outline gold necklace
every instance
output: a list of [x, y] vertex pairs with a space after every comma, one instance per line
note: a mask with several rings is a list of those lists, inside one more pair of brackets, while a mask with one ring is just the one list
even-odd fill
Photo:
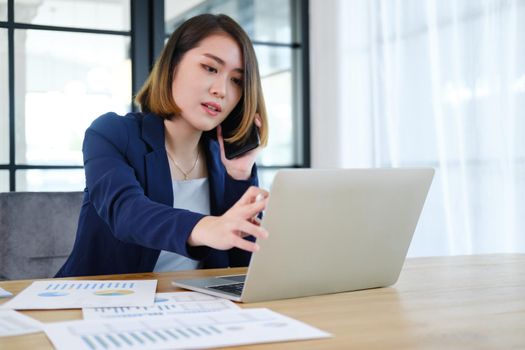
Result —
[[200, 153], [200, 149], [198, 147], [197, 154], [194, 164], [188, 171], [184, 171], [179, 165], [172, 157], [168, 151], [166, 149], [166, 152], [169, 158], [175, 166], [184, 176], [184, 180], [188, 180], [189, 178], [189, 176], [195, 168], [198, 162]]

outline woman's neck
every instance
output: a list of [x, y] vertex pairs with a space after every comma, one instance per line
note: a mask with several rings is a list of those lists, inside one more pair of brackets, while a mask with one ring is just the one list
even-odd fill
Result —
[[175, 117], [170, 120], [166, 119], [164, 120], [165, 132], [165, 143], [167, 152], [169, 153], [181, 163], [193, 163], [198, 152], [199, 142], [203, 131], [198, 130], [193, 127], [182, 118], [178, 117]]

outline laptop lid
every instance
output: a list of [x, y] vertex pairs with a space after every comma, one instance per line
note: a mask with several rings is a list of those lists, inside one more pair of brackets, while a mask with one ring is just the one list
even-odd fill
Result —
[[[270, 199], [262, 224], [270, 234], [269, 239], [257, 241], [262, 249], [253, 254], [240, 301], [251, 302], [307, 296], [387, 286], [397, 281], [434, 174], [434, 169], [397, 169], [337, 169], [333, 170], [301, 169], [280, 170], [275, 176], [270, 192]], [[185, 281], [177, 284], [192, 289]]]

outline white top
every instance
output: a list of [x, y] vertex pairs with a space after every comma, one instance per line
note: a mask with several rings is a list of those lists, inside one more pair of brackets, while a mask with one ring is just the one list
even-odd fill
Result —
[[[188, 210], [206, 215], [210, 215], [209, 183], [208, 178], [201, 178], [199, 179], [172, 181], [174, 203], [172, 207]], [[199, 268], [199, 262], [172, 252], [162, 250], [153, 271], [156, 272], [162, 272], [182, 270], [190, 270]]]

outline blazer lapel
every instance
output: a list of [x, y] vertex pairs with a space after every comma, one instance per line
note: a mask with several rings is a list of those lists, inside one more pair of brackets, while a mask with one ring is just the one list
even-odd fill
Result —
[[210, 211], [211, 215], [222, 215], [224, 211], [220, 204], [224, 202], [224, 191], [225, 171], [223, 170], [223, 166], [220, 160], [220, 150], [217, 142], [205, 136], [207, 167], [210, 191]]
[[145, 155], [146, 185], [146, 193], [149, 198], [156, 202], [164, 204], [169, 206], [173, 206], [173, 193], [171, 181], [171, 176], [165, 146], [164, 126], [163, 119], [153, 114], [148, 114], [144, 116], [142, 127], [142, 138], [153, 150]]

